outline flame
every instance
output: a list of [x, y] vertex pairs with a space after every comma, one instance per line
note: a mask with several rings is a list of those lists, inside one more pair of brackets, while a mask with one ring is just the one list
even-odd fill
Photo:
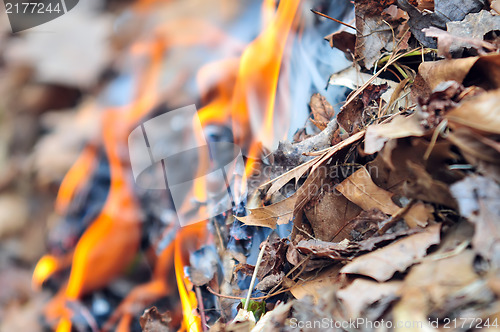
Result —
[[32, 287], [35, 289], [39, 289], [44, 282], [51, 276], [55, 273], [70, 266], [72, 260], [73, 252], [67, 254], [62, 257], [58, 257], [51, 255], [44, 255], [38, 262], [34, 270], [32, 278]]
[[159, 75], [164, 46], [163, 42], [156, 40], [150, 44], [150, 64], [141, 80], [139, 96], [135, 104], [126, 111], [119, 109], [110, 109], [104, 112], [102, 120], [103, 126], [102, 137], [110, 168], [111, 182], [108, 197], [100, 214], [84, 233], [76, 245], [69, 280], [63, 296], [57, 298], [52, 306], [62, 317], [57, 328], [58, 332], [71, 331], [71, 322], [66, 312], [57, 308], [64, 307], [64, 302], [68, 300], [76, 300], [85, 293], [104, 286], [121, 273], [135, 256], [140, 244], [141, 228], [138, 205], [135, 199], [130, 180], [128, 165], [125, 161], [121, 152], [127, 143], [128, 135], [133, 125], [152, 108], [156, 100], [155, 86]]
[[184, 272], [184, 267], [189, 265], [189, 254], [198, 248], [204, 242], [207, 235], [206, 228], [206, 222], [201, 222], [186, 226], [180, 229], [175, 240], [175, 247], [174, 262], [176, 279], [183, 312], [183, 326], [187, 331], [192, 332], [201, 331], [201, 319], [195, 312], [198, 307], [197, 299], [191, 282]]
[[[78, 299], [85, 293], [104, 286], [121, 273], [138, 252], [141, 229], [139, 207], [135, 199], [128, 165], [122, 153], [130, 131], [158, 102], [158, 84], [166, 48], [175, 45], [189, 46], [194, 44], [217, 45], [222, 43], [229, 44], [233, 51], [241, 50], [241, 44], [210, 24], [199, 20], [182, 19], [174, 22], [167, 22], [155, 30], [153, 40], [137, 43], [132, 48], [131, 53], [135, 56], [147, 56], [150, 60], [140, 77], [134, 104], [126, 109], [110, 109], [103, 112], [102, 140], [110, 167], [111, 183], [107, 199], [101, 212], [81, 237], [75, 249], [68, 284], [54, 300], [53, 316], [60, 316], [57, 332], [71, 331], [70, 313], [64, 309], [64, 302]], [[264, 31], [243, 52], [241, 58], [230, 58], [203, 67], [198, 74], [198, 81], [205, 106], [198, 113], [203, 127], [209, 124], [232, 125], [235, 140], [248, 154], [249, 159], [246, 166], [246, 175], [251, 174], [256, 166], [254, 160], [260, 159], [261, 144], [269, 148], [286, 133], [284, 128], [280, 131], [275, 130], [275, 116], [276, 92], [286, 44], [301, 0], [279, 1], [278, 11], [274, 11], [277, 0], [265, 0], [262, 6]], [[184, 271], [184, 267], [189, 265], [189, 254], [195, 250], [206, 237], [206, 221], [180, 228], [175, 239], [158, 257], [151, 281], [134, 289], [118, 307], [104, 328], [109, 329], [120, 319], [115, 331], [126, 332], [133, 316], [132, 306], [137, 303], [149, 303], [169, 293], [171, 288], [167, 281], [170, 274], [175, 273], [183, 314], [183, 327], [189, 331], [201, 331], [201, 320], [196, 311], [198, 304], [192, 284]], [[87, 181], [96, 160], [96, 147], [88, 146], [68, 173], [61, 186], [56, 203], [57, 212], [63, 213], [81, 186]], [[38, 263], [33, 276], [34, 284], [39, 285], [62, 266], [59, 258], [46, 256]], [[206, 201], [208, 185], [197, 176], [191, 193], [197, 200]], [[141, 10], [159, 1], [151, 0], [140, 0], [136, 6]], [[200, 155], [200, 171], [210, 161], [208, 156]], [[181, 30], [190, 30], [182, 38], [177, 32]]]
[[241, 58], [238, 77], [231, 106], [232, 111], [234, 132], [238, 134], [237, 143], [241, 144], [250, 136], [255, 143], [257, 138], [267, 147], [271, 147], [276, 138], [273, 129], [274, 111], [276, 92], [280, 69], [287, 38], [291, 29], [294, 18], [301, 0], [280, 1], [277, 12], [274, 18], [259, 37], [248, 46]]
[[75, 193], [79, 190], [82, 185], [86, 183], [95, 165], [97, 150], [94, 146], [88, 145], [83, 151], [70, 169], [66, 174], [60, 186], [56, 200], [55, 207], [56, 211], [61, 215], [65, 213], [69, 204], [73, 198]]

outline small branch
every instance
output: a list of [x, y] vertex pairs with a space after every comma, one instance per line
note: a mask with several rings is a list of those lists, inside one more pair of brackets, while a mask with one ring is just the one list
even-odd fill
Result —
[[383, 234], [391, 227], [397, 222], [403, 218], [403, 217], [416, 202], [416, 200], [412, 199], [407, 205], [400, 209], [382, 226], [377, 233], [378, 235], [382, 235]]
[[256, 264], [253, 273], [247, 296], [244, 307], [244, 311], [248, 309], [250, 299], [257, 276], [258, 270], [262, 260], [265, 249], [266, 249], [268, 240], [266, 239], [263, 244], [258, 256]]
[[203, 299], [200, 288], [199, 286], [195, 286], [195, 291], [198, 303], [198, 307], [199, 309], [202, 322], [201, 323], [202, 331], [205, 332], [207, 331], [206, 321], [207, 322], [205, 315], [205, 311], [203, 301]]
[[355, 31], [359, 32], [355, 27], [346, 23], [331, 17], [323, 13], [317, 11], [313, 9], [310, 10], [313, 12], [313, 13], [318, 15], [329, 19], [335, 22], [343, 25], [350, 28], [355, 30]]

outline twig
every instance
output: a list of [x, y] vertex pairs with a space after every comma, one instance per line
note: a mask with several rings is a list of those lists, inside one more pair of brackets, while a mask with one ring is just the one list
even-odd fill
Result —
[[[312, 256], [312, 252], [311, 254], [309, 254], [298, 264], [292, 268], [278, 284], [273, 287], [270, 291], [271, 294], [282, 284], [284, 279], [287, 278], [301, 266], [307, 262]], [[301, 273], [297, 274], [300, 275], [300, 274]]]
[[397, 211], [378, 231], [377, 234], [380, 235], [384, 234], [387, 230], [403, 217], [409, 210], [414, 204], [417, 201], [413, 198], [407, 205]]
[[264, 253], [267, 246], [267, 241], [268, 243], [269, 236], [268, 235], [268, 239], [265, 240], [259, 253], [255, 267], [253, 273], [246, 300], [244, 306], [244, 310], [248, 309], [250, 299], [257, 276], [258, 270], [262, 260], [263, 256]]
[[203, 301], [203, 299], [200, 288], [199, 286], [195, 286], [195, 291], [198, 303], [198, 308], [200, 313], [202, 330], [203, 332], [207, 331], [206, 321], [207, 322], [205, 315], [205, 311]]
[[329, 19], [335, 22], [343, 25], [355, 30], [355, 31], [360, 32], [356, 29], [357, 28], [353, 26], [339, 20], [331, 17], [323, 13], [317, 11], [313, 9], [310, 10], [313, 12], [313, 13]]

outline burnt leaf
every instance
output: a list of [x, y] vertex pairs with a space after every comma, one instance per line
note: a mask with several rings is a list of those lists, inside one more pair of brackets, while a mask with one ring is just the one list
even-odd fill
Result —
[[165, 313], [161, 314], [156, 307], [152, 307], [144, 311], [144, 314], [140, 318], [140, 324], [143, 332], [170, 332], [169, 325], [172, 320], [170, 316]]

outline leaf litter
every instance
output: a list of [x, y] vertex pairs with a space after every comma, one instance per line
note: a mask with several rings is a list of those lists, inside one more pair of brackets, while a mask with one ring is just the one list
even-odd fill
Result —
[[[311, 96], [311, 121], [317, 129], [328, 133], [329, 145], [317, 147], [292, 145], [302, 161], [287, 172], [279, 174], [260, 187], [261, 208], [249, 209], [246, 216], [238, 217], [244, 224], [276, 229], [287, 223], [292, 227], [291, 235], [285, 239], [275, 235], [257, 274], [270, 304], [278, 294], [287, 294], [257, 322], [257, 327], [272, 322], [268, 330], [287, 330], [292, 319], [312, 320], [326, 318], [341, 322], [358, 318], [410, 321], [421, 320], [426, 328], [442, 327], [447, 319], [476, 317], [496, 328], [499, 319], [500, 259], [500, 160], [499, 41], [495, 31], [500, 30], [496, 1], [487, 6], [484, 1], [468, 0], [459, 5], [451, 0], [356, 2], [354, 8], [356, 20], [356, 35], [341, 30], [332, 32], [326, 39], [354, 62], [352, 66], [330, 77], [329, 84], [346, 86], [352, 91], [338, 114], [321, 94]], [[311, 141], [318, 134], [304, 129], [301, 135]], [[237, 269], [253, 273], [253, 266], [240, 264]], [[287, 183], [295, 184], [291, 195], [284, 195]], [[278, 192], [285, 198], [277, 203], [273, 198]], [[374, 330], [363, 326], [361, 330]]]

